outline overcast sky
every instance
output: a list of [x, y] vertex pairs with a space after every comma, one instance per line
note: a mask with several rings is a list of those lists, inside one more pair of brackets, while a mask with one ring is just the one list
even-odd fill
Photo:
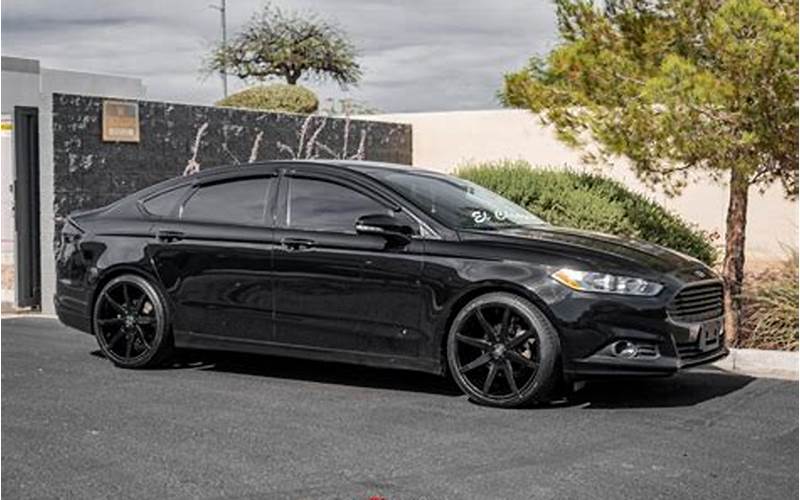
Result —
[[[496, 96], [504, 72], [520, 67], [531, 55], [545, 53], [555, 42], [555, 21], [553, 5], [549, 0], [447, 0], [425, 1], [357, 0], [285, 0], [273, 3], [286, 9], [313, 9], [322, 16], [337, 20], [350, 34], [359, 51], [364, 77], [360, 85], [344, 94], [335, 85], [301, 82], [316, 90], [321, 100], [347, 96], [387, 112], [498, 108]], [[2, 53], [39, 59], [45, 67], [142, 77], [150, 99], [209, 104], [221, 97], [222, 87], [218, 77], [200, 78], [201, 59], [220, 34], [219, 12], [207, 6], [220, 0], [147, 0], [125, 1], [87, 0], [2, 0]], [[261, 0], [228, 0], [228, 29], [231, 34], [265, 3]], [[243, 85], [229, 76], [229, 85], [236, 89]]]

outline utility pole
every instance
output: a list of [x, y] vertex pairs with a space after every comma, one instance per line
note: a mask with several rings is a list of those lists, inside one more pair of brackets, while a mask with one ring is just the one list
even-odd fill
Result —
[[[220, 0], [220, 5], [210, 5], [210, 7], [219, 11], [221, 17], [222, 39], [222, 46], [224, 49], [227, 45], [226, 13], [226, 0]], [[228, 96], [227, 77], [227, 70], [226, 61], [223, 59], [223, 67], [226, 68], [221, 71], [221, 75], [223, 86], [224, 99]]]

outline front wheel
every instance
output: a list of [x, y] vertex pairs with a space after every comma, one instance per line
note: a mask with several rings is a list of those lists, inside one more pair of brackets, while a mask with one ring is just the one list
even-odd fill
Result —
[[471, 399], [481, 404], [502, 407], [516, 407], [547, 400], [551, 389], [557, 381], [557, 360], [560, 353], [559, 341], [555, 329], [543, 313], [529, 301], [510, 293], [496, 292], [479, 296], [467, 304], [456, 316], [448, 333], [447, 350], [448, 365], [457, 384]]
[[117, 366], [128, 368], [140, 368], [156, 366], [166, 360], [171, 353], [173, 344], [168, 321], [168, 313], [162, 293], [152, 284], [140, 276], [130, 274], [117, 277], [108, 282], [101, 290], [96, 299], [93, 315], [93, 324], [95, 336], [103, 354]]

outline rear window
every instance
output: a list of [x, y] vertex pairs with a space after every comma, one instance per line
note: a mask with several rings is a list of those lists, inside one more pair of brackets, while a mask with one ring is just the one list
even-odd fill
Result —
[[166, 217], [175, 214], [178, 204], [182, 199], [186, 191], [186, 187], [179, 187], [156, 195], [146, 200], [143, 204], [145, 209], [149, 214], [162, 217]]

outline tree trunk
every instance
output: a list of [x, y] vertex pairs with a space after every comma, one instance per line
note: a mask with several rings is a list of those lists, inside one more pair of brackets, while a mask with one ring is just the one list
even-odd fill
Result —
[[729, 202], [726, 225], [725, 255], [723, 265], [723, 279], [725, 287], [724, 303], [725, 307], [725, 338], [728, 345], [732, 345], [738, 337], [741, 321], [741, 294], [744, 275], [745, 253], [745, 232], [746, 228], [749, 181], [747, 174], [734, 166], [731, 170]]
[[297, 71], [289, 71], [286, 75], [286, 79], [288, 84], [291, 85], [296, 85], [301, 75], [301, 72]]

